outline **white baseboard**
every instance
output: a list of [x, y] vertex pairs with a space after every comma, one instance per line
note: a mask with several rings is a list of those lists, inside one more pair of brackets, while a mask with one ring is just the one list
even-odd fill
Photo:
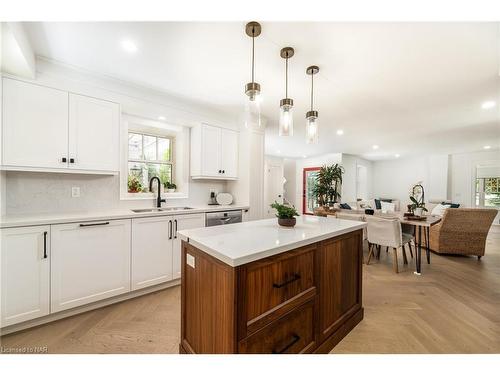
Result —
[[9, 334], [58, 320], [93, 310], [113, 304], [141, 296], [154, 292], [175, 286], [180, 285], [182, 279], [177, 279], [171, 281], [134, 291], [124, 294], [86, 305], [51, 314], [39, 318], [5, 327], [0, 329], [0, 336]]

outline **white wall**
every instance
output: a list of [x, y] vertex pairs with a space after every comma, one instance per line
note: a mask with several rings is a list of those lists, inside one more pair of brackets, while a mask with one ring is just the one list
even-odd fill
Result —
[[399, 159], [387, 161], [377, 161], [373, 162], [373, 198], [389, 198], [401, 200], [402, 208], [409, 200], [409, 193], [411, 189], [416, 183], [421, 182], [424, 187], [426, 201], [433, 200], [447, 200], [448, 155], [438, 155], [434, 156], [424, 156], [420, 157]]
[[366, 178], [367, 184], [366, 199], [372, 198], [372, 191], [373, 187], [372, 185], [373, 163], [369, 161], [354, 155], [342, 154], [342, 159], [341, 164], [344, 168], [343, 183], [342, 182], [341, 201], [344, 202], [355, 202], [359, 198], [357, 190], [357, 165], [365, 167], [367, 173]]
[[[279, 203], [283, 203], [284, 187], [283, 183], [284, 171], [284, 162], [283, 158], [267, 155], [265, 155], [264, 172], [264, 201], [263, 212], [266, 217], [275, 217], [275, 210], [269, 206], [276, 200]], [[282, 199], [278, 199], [275, 195], [281, 195]], [[273, 174], [271, 170], [273, 168], [277, 174]], [[272, 178], [274, 177], [278, 180]]]
[[[37, 83], [121, 103], [123, 113], [156, 120], [158, 116], [165, 116], [168, 123], [178, 126], [191, 126], [202, 121], [228, 128], [236, 128], [235, 116], [201, 104], [173, 97], [160, 92], [135, 86], [118, 80], [103, 77], [43, 60], [37, 60]], [[5, 182], [5, 189], [2, 189], [2, 199], [6, 199], [6, 214], [49, 213], [128, 207], [149, 207], [153, 205], [153, 199], [132, 200], [120, 200], [120, 176], [87, 176], [64, 174], [13, 172], [7, 172], [4, 179], [0, 178], [0, 186]], [[189, 180], [189, 199], [168, 200], [167, 205], [196, 205], [208, 203], [210, 188], [220, 192], [228, 190], [226, 182]], [[81, 190], [81, 198], [71, 198], [71, 186], [79, 186]]]
[[296, 192], [296, 159], [291, 159], [285, 158], [283, 163], [284, 167], [284, 177], [286, 180], [284, 187], [284, 197], [286, 201], [296, 206], [295, 202], [296, 196], [295, 198]]
[[419, 181], [423, 181], [425, 191], [426, 201], [434, 201], [451, 200], [455, 203], [460, 203], [462, 207], [473, 207], [473, 203], [475, 175], [477, 165], [494, 165], [500, 161], [500, 152], [496, 150], [472, 153], [464, 153], [448, 155], [434, 155], [385, 161], [373, 161], [373, 197], [392, 198], [401, 200], [403, 205], [409, 201], [409, 191], [412, 186]]

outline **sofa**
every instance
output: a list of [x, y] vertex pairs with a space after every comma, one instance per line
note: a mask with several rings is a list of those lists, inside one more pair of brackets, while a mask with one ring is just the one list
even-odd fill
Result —
[[485, 254], [485, 250], [486, 238], [494, 219], [499, 212], [495, 209], [463, 208], [446, 209], [441, 222], [431, 227], [430, 232], [430, 249], [436, 253], [445, 254], [450, 254], [471, 255], [481, 257]]

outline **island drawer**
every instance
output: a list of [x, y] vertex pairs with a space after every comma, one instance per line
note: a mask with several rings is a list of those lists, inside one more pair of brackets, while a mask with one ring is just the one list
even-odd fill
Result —
[[317, 245], [311, 245], [259, 261], [253, 262], [243, 267], [239, 274], [241, 290], [244, 291], [239, 296], [242, 309], [240, 337], [241, 339], [301, 304], [316, 293], [314, 274], [314, 267], [315, 253], [317, 249]]
[[314, 302], [312, 301], [293, 310], [277, 321], [267, 326], [245, 339], [240, 341], [238, 347], [239, 353], [284, 354], [294, 354], [310, 352], [314, 347], [315, 343], [314, 332]]

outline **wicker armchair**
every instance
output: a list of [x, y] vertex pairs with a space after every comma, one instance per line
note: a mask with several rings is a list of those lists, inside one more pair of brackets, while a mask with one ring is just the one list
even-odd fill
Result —
[[473, 255], [479, 258], [485, 254], [485, 250], [486, 238], [493, 221], [499, 211], [492, 209], [476, 209], [458, 208], [456, 209], [447, 209], [444, 214], [441, 222], [430, 228], [430, 249], [438, 253], [447, 254]]

